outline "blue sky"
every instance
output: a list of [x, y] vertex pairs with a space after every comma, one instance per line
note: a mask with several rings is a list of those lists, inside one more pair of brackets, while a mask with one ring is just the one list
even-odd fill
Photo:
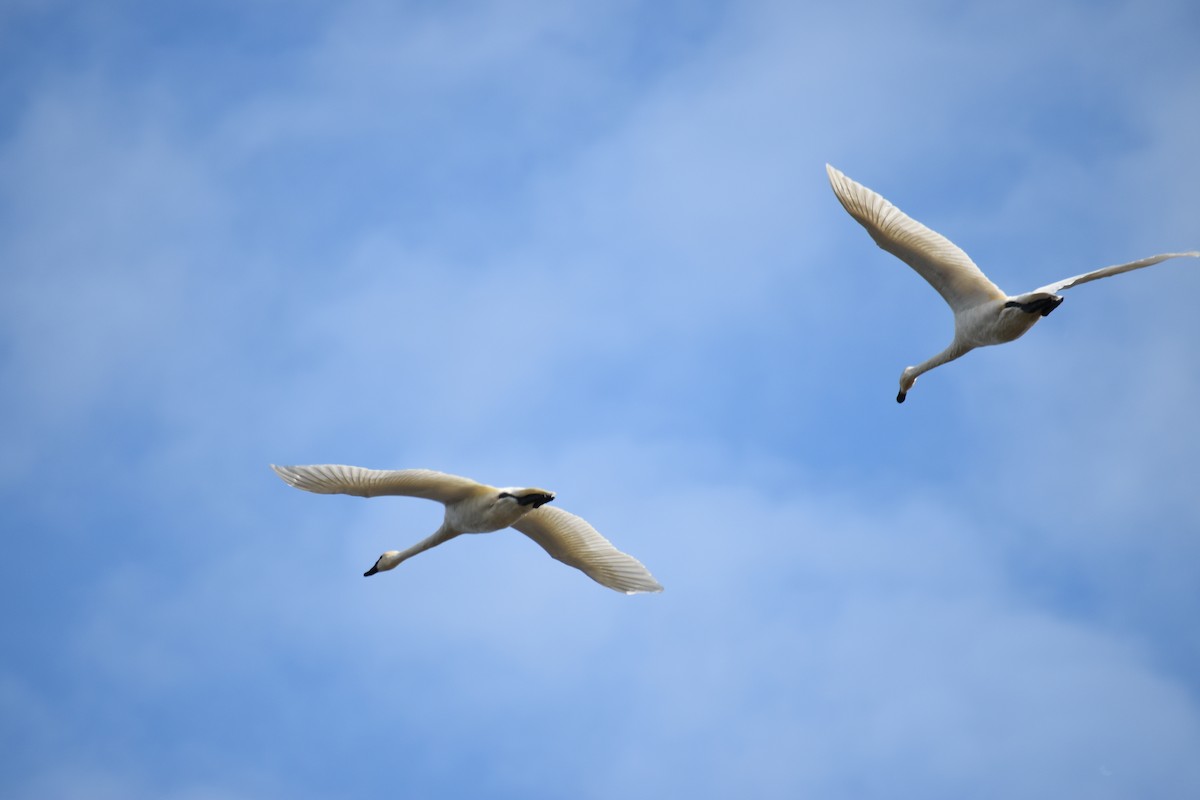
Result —
[[[903, 407], [893, 402], [901, 369], [942, 349], [953, 331], [942, 299], [844, 214], [824, 178], [828, 161], [961, 245], [1010, 293], [1107, 264], [1200, 245], [1200, 11], [1193, 2], [842, 3], [825, 9], [787, 2], [344, 2], [76, 3], [8, 2], [0, 13], [0, 503], [5, 539], [0, 586], [6, 644], [0, 664], [0, 794], [14, 798], [634, 797], [1183, 797], [1200, 793], [1200, 501], [1197, 497], [1200, 266], [1182, 259], [1080, 288], [1021, 341], [978, 352], [923, 377]], [[514, 533], [460, 539], [370, 581], [359, 576], [384, 549], [407, 547], [436, 528], [441, 509], [424, 501], [310, 496], [283, 485], [270, 462], [437, 468], [501, 485], [542, 485], [655, 572], [666, 592], [629, 598], [602, 589]]]

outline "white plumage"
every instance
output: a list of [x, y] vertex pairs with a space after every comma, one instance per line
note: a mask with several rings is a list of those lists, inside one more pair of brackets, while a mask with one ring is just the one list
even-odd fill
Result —
[[1009, 296], [999, 289], [960, 248], [941, 235], [909, 217], [881, 196], [827, 164], [827, 172], [834, 192], [843, 206], [868, 232], [877, 244], [909, 265], [940, 293], [955, 314], [955, 332], [953, 341], [945, 350], [919, 365], [907, 367], [902, 373], [897, 401], [902, 402], [917, 377], [933, 368], [958, 358], [975, 348], [1012, 341], [1024, 334], [1042, 317], [1052, 312], [1063, 301], [1057, 292], [1098, 279], [1146, 267], [1174, 257], [1200, 257], [1200, 252], [1165, 253], [1123, 264], [1107, 267], [1051, 283], [1025, 294]]
[[434, 534], [404, 551], [386, 551], [364, 575], [392, 569], [410, 557], [465, 533], [483, 533], [513, 527], [533, 540], [554, 558], [580, 570], [602, 585], [624, 593], [659, 592], [663, 588], [637, 559], [618, 550], [583, 519], [558, 508], [541, 506], [554, 500], [555, 494], [538, 488], [503, 488], [490, 486], [462, 477], [429, 470], [375, 470], [345, 465], [271, 466], [287, 484], [303, 490], [323, 494], [345, 494], [366, 497], [393, 495], [419, 497], [440, 502], [446, 506], [444, 522]]

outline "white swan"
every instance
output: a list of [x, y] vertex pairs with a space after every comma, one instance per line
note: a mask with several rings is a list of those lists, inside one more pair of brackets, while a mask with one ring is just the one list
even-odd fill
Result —
[[958, 358], [975, 348], [1012, 341], [1024, 334], [1041, 318], [1051, 313], [1063, 300], [1055, 293], [1090, 281], [1145, 267], [1176, 257], [1200, 257], [1200, 252], [1166, 253], [1123, 264], [1111, 266], [1055, 282], [1021, 295], [1008, 296], [988, 279], [966, 253], [944, 237], [907, 216], [881, 196], [827, 164], [827, 172], [834, 192], [849, 214], [863, 226], [879, 246], [907, 263], [939, 292], [954, 312], [955, 330], [953, 341], [946, 349], [919, 365], [907, 367], [902, 372], [897, 402], [902, 403], [918, 376], [936, 367]]
[[555, 499], [554, 493], [536, 488], [498, 488], [454, 475], [423, 469], [397, 470], [376, 470], [344, 465], [270, 466], [289, 485], [309, 492], [363, 496], [394, 495], [421, 497], [445, 504], [445, 520], [434, 534], [403, 551], [385, 551], [364, 576], [394, 568], [409, 558], [464, 533], [484, 533], [512, 527], [530, 537], [555, 559], [578, 569], [602, 585], [627, 594], [662, 591], [662, 587], [638, 560], [620, 551], [581, 518], [557, 508], [541, 507]]

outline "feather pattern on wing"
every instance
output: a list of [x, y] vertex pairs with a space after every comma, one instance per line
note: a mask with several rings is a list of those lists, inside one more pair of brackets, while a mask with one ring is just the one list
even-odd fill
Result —
[[1181, 257], [1200, 257], [1200, 252], [1196, 251], [1160, 254], [1124, 264], [1110, 266], [1072, 277], [1061, 280], [1035, 290], [1035, 292], [1043, 292], [1054, 294], [1060, 291], [1095, 280], [1153, 265], [1172, 258]]
[[642, 592], [660, 592], [663, 588], [637, 559], [619, 550], [582, 518], [558, 508], [545, 506], [524, 516], [511, 526], [534, 540], [554, 558], [580, 570], [602, 585], [627, 594]]
[[270, 466], [286, 482], [296, 488], [315, 493], [330, 494], [344, 494], [365, 497], [392, 495], [419, 497], [447, 504], [460, 500], [482, 489], [491, 488], [470, 479], [427, 469], [377, 470], [345, 465]]
[[963, 250], [941, 235], [908, 216], [876, 192], [852, 180], [828, 164], [827, 171], [833, 190], [846, 211], [867, 230], [878, 246], [904, 261], [936, 289], [956, 313], [989, 300], [1005, 299], [1005, 294], [991, 282]]

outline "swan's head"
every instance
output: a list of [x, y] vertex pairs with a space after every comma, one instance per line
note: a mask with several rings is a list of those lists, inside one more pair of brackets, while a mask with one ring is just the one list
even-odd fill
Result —
[[502, 502], [510, 502], [520, 506], [535, 509], [555, 499], [555, 493], [536, 488], [508, 488], [500, 491], [497, 499]]
[[904, 403], [907, 393], [916, 382], [916, 368], [909, 366], [903, 371], [899, 381], [900, 389], [896, 399], [897, 403]]
[[390, 570], [399, 565], [402, 560], [400, 551], [392, 550], [385, 552], [378, 558], [376, 562], [368, 571], [364, 572], [364, 577], [373, 575], [378, 572]]

